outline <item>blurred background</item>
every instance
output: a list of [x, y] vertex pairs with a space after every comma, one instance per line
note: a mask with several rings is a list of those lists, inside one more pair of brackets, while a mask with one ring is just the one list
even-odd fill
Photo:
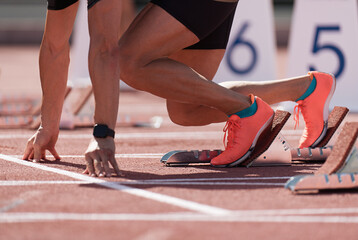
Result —
[[[47, 1], [45, 0], [0, 0], [0, 45], [39, 45], [41, 41], [45, 20]], [[278, 46], [287, 46], [288, 36], [291, 19], [293, 4], [293, 0], [274, 0], [274, 9], [276, 33], [276, 37]], [[133, 0], [133, 1], [138, 11], [150, 0]]]

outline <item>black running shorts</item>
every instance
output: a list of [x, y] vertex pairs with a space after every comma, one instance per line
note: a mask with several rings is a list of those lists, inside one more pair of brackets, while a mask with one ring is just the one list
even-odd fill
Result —
[[[77, 0], [47, 0], [48, 4], [47, 10], [61, 10], [66, 8], [79, 1]], [[93, 5], [99, 1], [100, 0], [87, 0], [87, 8], [90, 9]]]
[[196, 35], [200, 40], [199, 42], [191, 46], [187, 47], [187, 49], [226, 49], [235, 12], [238, 1], [234, 2], [223, 2], [212, 0], [151, 0], [152, 3], [157, 5], [163, 9], [180, 22]]

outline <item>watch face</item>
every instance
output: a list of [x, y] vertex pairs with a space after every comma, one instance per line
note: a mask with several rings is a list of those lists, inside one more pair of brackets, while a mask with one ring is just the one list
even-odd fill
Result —
[[93, 132], [93, 136], [99, 138], [103, 138], [107, 137], [107, 133], [108, 127], [105, 125], [95, 125]]

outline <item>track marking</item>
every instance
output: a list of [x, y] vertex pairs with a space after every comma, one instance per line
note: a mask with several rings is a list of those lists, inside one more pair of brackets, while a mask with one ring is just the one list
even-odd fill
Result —
[[311, 209], [278, 209], [256, 210], [244, 210], [234, 211], [234, 213], [238, 214], [247, 215], [245, 214], [258, 215], [312, 215], [333, 214], [358, 214], [358, 208], [321, 208], [315, 209], [309, 208]]
[[164, 181], [168, 182], [175, 181], [179, 181], [183, 182], [188, 181], [190, 182], [195, 181], [233, 181], [252, 180], [286, 180], [292, 177], [290, 176], [279, 176], [277, 177], [243, 177], [225, 178], [197, 178], [173, 179], [153, 179], [149, 180], [154, 182], [157, 181], [159, 182]]
[[[242, 212], [238, 211], [229, 215], [211, 215], [195, 213], [175, 213], [153, 214], [131, 214], [127, 213], [117, 214], [80, 213], [37, 213], [33, 212], [20, 213], [22, 212], [14, 213], [0, 213], [0, 222], [9, 223], [28, 222], [61, 221], [65, 220], [70, 221], [149, 221], [153, 222], [160, 221], [202, 222], [241, 222], [286, 223], [358, 223], [358, 216], [318, 216], [282, 215], [278, 214], [266, 215], [259, 215], [255, 213], [253, 214], [248, 211], [244, 211]], [[275, 211], [274, 209], [267, 211]], [[355, 214], [358, 211], [354, 211]]]
[[207, 214], [216, 215], [228, 215], [231, 211], [224, 209], [211, 206], [191, 201], [173, 197], [162, 194], [150, 192], [142, 189], [134, 188], [122, 185], [119, 183], [108, 182], [102, 179], [96, 178], [81, 174], [72, 172], [43, 165], [36, 163], [26, 161], [22, 160], [2, 154], [0, 154], [0, 159], [19, 164], [31, 167], [45, 171], [54, 173], [73, 178], [79, 180], [85, 181], [92, 182], [101, 186], [114, 189], [134, 195], [140, 197], [172, 205], [186, 209]]
[[170, 181], [172, 182], [146, 181], [137, 181], [135, 182], [122, 182], [122, 184], [129, 185], [190, 185], [195, 186], [193, 185], [208, 186], [258, 186], [278, 186], [282, 187], [286, 185], [283, 183], [264, 183], [256, 182], [258, 183], [250, 182], [178, 182]]
[[[160, 158], [166, 153], [138, 153], [140, 154], [135, 153], [133, 154], [115, 154], [115, 157], [118, 158], [155, 158]], [[80, 155], [60, 155], [62, 159], [63, 158], [84, 158], [84, 154]], [[9, 156], [17, 158], [22, 158], [22, 155], [7, 155]]]
[[[284, 183], [276, 183], [264, 182], [266, 183], [258, 182], [236, 182], [239, 181], [246, 181], [269, 180], [286, 180], [290, 178], [290, 176], [283, 176], [279, 177], [245, 177], [223, 178], [192, 178], [180, 179], [182, 178], [174, 179], [151, 179], [135, 180], [131, 180], [111, 182], [107, 181], [110, 183], [116, 184], [116, 183], [128, 185], [209, 185], [207, 186], [216, 185], [229, 185], [266, 186], [284, 186]], [[94, 181], [60, 181], [54, 180], [36, 181], [18, 180], [12, 181], [4, 180], [0, 182], [0, 186], [17, 186], [40, 185], [45, 185], [80, 184], [94, 184]]]
[[81, 181], [21, 181], [23, 180], [15, 181], [10, 181], [4, 180], [6, 181], [0, 181], [0, 186], [22, 186], [41, 185], [65, 185], [70, 184], [68, 185], [83, 184], [93, 184], [93, 182]]
[[[284, 183], [272, 183], [250, 182], [216, 182], [198, 181], [194, 182], [176, 181], [159, 181], [141, 180], [136, 181], [131, 181], [111, 182], [107, 182], [109, 183], [118, 184], [116, 183], [127, 185], [192, 185], [215, 186], [227, 186], [231, 185], [250, 186], [284, 186]], [[0, 181], [0, 186], [22, 186], [45, 185], [65, 185], [70, 184], [68, 185], [85, 184], [94, 184], [93, 182], [81, 181], [23, 181]]]
[[8, 211], [18, 206], [19, 205], [23, 204], [26, 201], [22, 199], [18, 199], [14, 201], [8, 205], [0, 208], [0, 213], [3, 213]]

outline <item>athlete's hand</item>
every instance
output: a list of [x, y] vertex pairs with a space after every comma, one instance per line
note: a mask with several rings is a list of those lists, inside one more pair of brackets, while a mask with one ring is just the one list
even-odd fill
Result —
[[24, 160], [33, 160], [33, 162], [40, 162], [41, 159], [46, 159], [46, 150], [48, 150], [53, 156], [56, 160], [60, 160], [61, 159], [55, 149], [55, 145], [57, 141], [59, 132], [58, 130], [52, 131], [54, 130], [47, 130], [40, 126], [40, 127], [37, 131], [27, 142], [23, 157]]
[[89, 176], [110, 177], [111, 175], [111, 170], [109, 164], [111, 164], [117, 176], [120, 176], [120, 171], [117, 163], [115, 157], [115, 146], [114, 139], [110, 137], [102, 138], [97, 138], [93, 137], [90, 142], [85, 154], [86, 166], [86, 170], [82, 173], [91, 175]]

